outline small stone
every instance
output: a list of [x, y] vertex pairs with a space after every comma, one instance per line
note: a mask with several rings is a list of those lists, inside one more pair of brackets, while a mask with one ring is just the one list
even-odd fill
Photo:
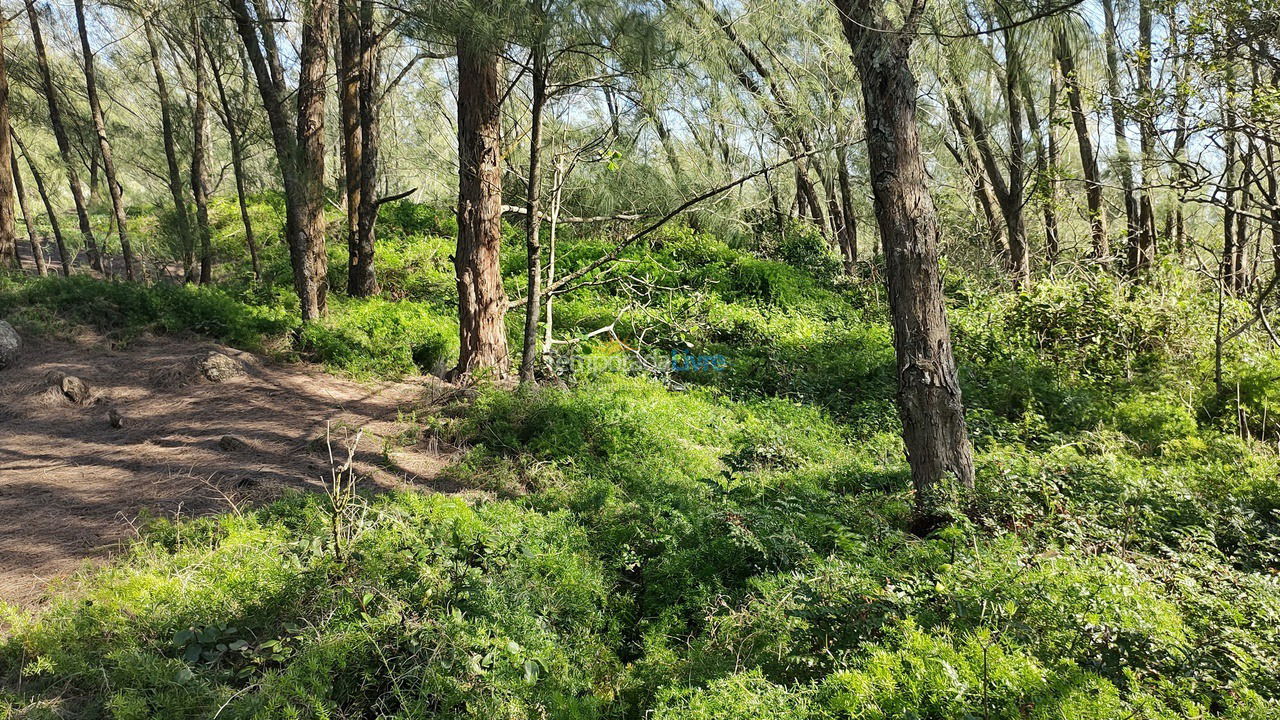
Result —
[[113, 407], [108, 409], [108, 420], [111, 427], [118, 429], [124, 427], [124, 418], [120, 412], [115, 408]]
[[247, 442], [240, 438], [232, 435], [224, 435], [219, 439], [218, 443], [219, 449], [230, 452], [246, 450], [250, 447]]
[[60, 381], [59, 386], [64, 396], [71, 402], [78, 405], [83, 404], [90, 398], [91, 392], [89, 385], [78, 377], [70, 375], [64, 375]]
[[243, 374], [244, 370], [240, 363], [224, 354], [211, 351], [197, 362], [197, 366], [201, 374], [210, 382], [220, 383]]
[[0, 371], [14, 363], [21, 349], [22, 343], [20, 336], [8, 322], [0, 321]]

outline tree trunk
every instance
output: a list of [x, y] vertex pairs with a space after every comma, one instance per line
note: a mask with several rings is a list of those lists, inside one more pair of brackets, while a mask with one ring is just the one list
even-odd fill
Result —
[[857, 263], [859, 259], [857, 246], [858, 238], [857, 218], [855, 213], [847, 155], [847, 147], [842, 147], [837, 150], [837, 175], [844, 226], [841, 238], [846, 274], [851, 275], [855, 272]]
[[458, 36], [458, 138], [459, 160], [458, 240], [455, 256], [455, 268], [459, 300], [460, 355], [453, 377], [461, 377], [489, 370], [499, 376], [505, 375], [509, 366], [505, 321], [507, 302], [500, 272], [502, 169], [500, 152], [501, 109], [499, 59], [497, 50], [466, 33]]
[[1087, 206], [1091, 229], [1093, 258], [1106, 261], [1110, 255], [1107, 221], [1101, 178], [1088, 126], [1087, 117], [1084, 110], [1081, 89], [1075, 66], [1074, 54], [1064, 30], [1060, 30], [1055, 34], [1054, 47], [1056, 57], [1063, 79], [1084, 174]]
[[122, 252], [126, 280], [134, 280], [136, 263], [127, 229], [127, 217], [122, 195], [122, 188], [118, 180], [112, 148], [106, 133], [105, 120], [97, 90], [96, 75], [92, 51], [88, 37], [83, 0], [75, 0], [74, 4], [83, 59], [83, 67], [86, 84], [86, 94], [101, 157], [103, 171], [107, 184], [114, 214], [118, 238]]
[[1035, 144], [1034, 165], [1035, 180], [1033, 184], [1035, 194], [1039, 196], [1045, 232], [1046, 255], [1050, 266], [1056, 261], [1059, 250], [1058, 227], [1056, 211], [1056, 185], [1052, 170], [1056, 169], [1057, 155], [1053, 119], [1055, 113], [1058, 87], [1056, 74], [1051, 76], [1048, 102], [1049, 122], [1046, 128], [1042, 129], [1030, 84], [1025, 76], [1018, 83], [1023, 96], [1027, 119]]
[[1141, 231], [1140, 211], [1134, 188], [1131, 159], [1127, 135], [1127, 117], [1121, 98], [1118, 42], [1114, 0], [1103, 0], [1105, 27], [1104, 35], [1106, 52], [1108, 90], [1116, 150], [1115, 171], [1120, 178], [1126, 216], [1126, 268], [1131, 273], [1136, 272]]
[[1002, 261], [1007, 256], [1008, 248], [1004, 225], [996, 211], [999, 204], [973, 131], [961, 114], [956, 102], [950, 93], [944, 91], [945, 102], [950, 119], [958, 134], [960, 143], [963, 147], [963, 153], [955, 149], [956, 160], [967, 168], [973, 182], [973, 194], [983, 214], [990, 246], [994, 256]]
[[23, 215], [24, 223], [28, 236], [38, 277], [45, 276], [49, 273], [42, 245], [35, 227], [34, 216], [31, 211], [22, 181], [16, 153], [10, 152], [10, 166], [15, 194]]
[[233, 173], [240, 216], [244, 228], [246, 245], [250, 256], [254, 280], [261, 280], [261, 271], [256, 240], [247, 202], [247, 188], [244, 165], [243, 142], [235, 113], [230, 103], [221, 75], [221, 69], [217, 63], [217, 57], [206, 42], [206, 54], [209, 58], [221, 109], [219, 114], [228, 135]]
[[1141, 153], [1140, 174], [1141, 187], [1138, 192], [1140, 231], [1137, 246], [1133, 255], [1133, 272], [1140, 275], [1149, 270], [1155, 259], [1156, 249], [1156, 238], [1154, 209], [1151, 193], [1155, 169], [1155, 126], [1154, 122], [1155, 100], [1152, 91], [1153, 58], [1152, 53], [1152, 12], [1150, 0], [1139, 0], [1139, 32], [1138, 77], [1140, 149]]
[[350, 271], [349, 292], [356, 297], [369, 297], [379, 293], [375, 267], [375, 231], [378, 204], [376, 183], [379, 158], [379, 144], [380, 126], [378, 103], [376, 95], [377, 55], [373, 0], [360, 0], [359, 30], [360, 34], [358, 65], [359, 77], [359, 139], [361, 146], [359, 171], [360, 187], [358, 202], [356, 249], [356, 261]]
[[339, 102], [339, 114], [342, 144], [348, 263], [347, 293], [356, 296], [363, 281], [358, 245], [362, 156], [360, 109], [360, 31], [358, 11], [355, 0], [339, 0], [337, 16], [339, 44], [337, 75]]
[[207, 153], [209, 145], [208, 137], [207, 84], [203, 48], [198, 18], [192, 22], [194, 78], [193, 138], [191, 160], [191, 184], [196, 213], [196, 225], [200, 248], [200, 261], [199, 282], [203, 285], [212, 282], [212, 259], [211, 236], [208, 207]]
[[[297, 101], [296, 126], [291, 129], [283, 98], [282, 72], [271, 29], [251, 15], [245, 0], [232, 0], [231, 6], [236, 18], [237, 30], [245, 45], [268, 119], [274, 147], [284, 186], [286, 211], [285, 236], [289, 248], [295, 289], [299, 297], [302, 319], [308, 322], [319, 319], [326, 311], [327, 279], [323, 209], [324, 151], [323, 117], [324, 103], [324, 82], [333, 9], [333, 0], [310, 0], [304, 9], [304, 16]], [[262, 4], [255, 1], [255, 8], [261, 14]]]
[[191, 224], [185, 199], [178, 158], [170, 95], [159, 57], [159, 47], [153, 23], [149, 19], [144, 21], [144, 30], [149, 49], [152, 68], [156, 82], [161, 118], [162, 137], [167, 163], [167, 177], [169, 189], [174, 208], [174, 215], [184, 260], [184, 278], [189, 281], [194, 278], [194, 252], [192, 243]]
[[544, 52], [543, 47], [535, 42], [531, 55], [531, 73], [532, 87], [530, 131], [530, 147], [526, 204], [527, 285], [524, 332], [522, 342], [522, 358], [519, 374], [521, 384], [534, 381], [537, 354], [538, 340], [537, 336], [540, 311], [542, 269], [541, 265], [540, 224], [541, 139], [543, 110], [545, 105], [547, 83]]
[[911, 528], [922, 535], [946, 521], [942, 509], [949, 479], [971, 488], [975, 480], [972, 451], [966, 428], [957, 373], [952, 351], [939, 263], [939, 230], [936, 210], [928, 191], [929, 181], [920, 144], [916, 113], [917, 84], [909, 65], [909, 50], [914, 28], [909, 26], [897, 33], [887, 26], [880, 0], [837, 0], [845, 35], [859, 71], [864, 102], [866, 141], [875, 206], [886, 261], [887, 281], [897, 363], [898, 397], [904, 441], [916, 494], [916, 514]]
[[56, 212], [53, 206], [42, 175], [37, 167], [31, 154], [19, 136], [13, 133], [10, 127], [11, 138], [15, 141], [26, 160], [46, 212], [59, 254], [60, 262], [64, 276], [71, 276], [72, 261], [66, 246]]
[[[0, 13], [0, 263], [7, 259], [15, 268], [21, 268], [18, 253], [14, 204], [15, 184], [19, 181], [16, 169], [10, 132], [9, 90], [5, 54], [5, 36], [8, 31], [8, 22], [4, 14]], [[30, 221], [24, 206], [24, 216]]]
[[1006, 58], [1004, 89], [1008, 121], [1009, 161], [1009, 174], [1006, 192], [1001, 198], [1002, 212], [1005, 218], [1010, 250], [1010, 269], [1015, 287], [1022, 288], [1030, 284], [1030, 255], [1023, 211], [1026, 156], [1024, 134], [1024, 116], [1020, 86], [1022, 72], [1020, 51], [1014, 43], [1014, 30], [1006, 29], [1003, 33]]
[[85, 242], [91, 265], [94, 269], [106, 273], [97, 243], [91, 228], [88, 210], [68, 135], [64, 124], [43, 41], [34, 0], [25, 0], [25, 6], [32, 33], [32, 40], [45, 96], [48, 104], [50, 124], [64, 165], [77, 214], [81, 234]]
[[1236, 153], [1236, 140], [1234, 128], [1237, 120], [1232, 97], [1235, 91], [1229, 78], [1228, 85], [1224, 98], [1225, 125], [1228, 129], [1225, 134], [1225, 153], [1221, 185], [1224, 193], [1223, 210], [1223, 228], [1222, 283], [1227, 292], [1235, 292], [1238, 285], [1235, 272], [1237, 263], [1238, 249], [1235, 232], [1236, 227], [1234, 205], [1236, 179], [1235, 175]]

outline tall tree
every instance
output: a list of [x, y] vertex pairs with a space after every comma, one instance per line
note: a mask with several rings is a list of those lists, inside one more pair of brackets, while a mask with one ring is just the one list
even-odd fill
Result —
[[1074, 50], [1070, 43], [1065, 28], [1059, 28], [1054, 35], [1054, 53], [1063, 80], [1083, 171], [1086, 194], [1086, 201], [1092, 240], [1092, 255], [1098, 259], [1107, 259], [1110, 254], [1106, 212], [1101, 178], [1083, 102], [1081, 83], [1077, 73]]
[[237, 29], [247, 51], [270, 127], [277, 161], [283, 181], [286, 213], [285, 236], [289, 248], [295, 289], [300, 299], [303, 321], [315, 321], [326, 312], [327, 286], [324, 203], [324, 124], [325, 78], [334, 10], [334, 0], [307, 0], [304, 4], [295, 123], [291, 124], [285, 101], [283, 70], [271, 22], [262, 3], [256, 1], [252, 12], [245, 0], [228, 0], [236, 19]]
[[167, 184], [173, 204], [174, 218], [184, 262], [184, 276], [187, 281], [195, 280], [194, 249], [190, 220], [179, 164], [175, 125], [173, 119], [172, 100], [160, 58], [160, 47], [153, 19], [145, 17], [143, 24], [153, 75], [155, 80], [160, 114], [162, 139], [166, 160]]
[[127, 217], [123, 199], [122, 187], [118, 178], [112, 146], [107, 136], [105, 120], [98, 92], [94, 55], [89, 39], [83, 0], [74, 0], [74, 4], [81, 50], [88, 103], [100, 155], [103, 173], [107, 183], [123, 258], [125, 276], [127, 280], [141, 279], [142, 273], [137, 265], [127, 227]]
[[75, 206], [81, 234], [86, 245], [91, 267], [103, 273], [104, 267], [97, 243], [92, 231], [87, 205], [66, 127], [64, 123], [40, 27], [35, 0], [25, 0], [25, 8], [32, 32], [32, 40], [40, 75], [43, 90], [49, 110], [49, 121], [61, 156]]
[[15, 267], [20, 267], [17, 243], [14, 204], [15, 182], [20, 182], [13, 170], [16, 166], [13, 157], [13, 150], [10, 131], [9, 89], [5, 53], [5, 36], [8, 30], [8, 19], [0, 12], [0, 263], [7, 261]]
[[498, 41], [479, 32], [463, 31], [457, 37], [458, 67], [458, 117], [459, 189], [457, 214], [459, 228], [455, 265], [459, 304], [460, 356], [453, 375], [462, 377], [486, 370], [504, 376], [509, 367], [505, 322], [507, 302], [500, 271], [502, 168], [500, 140], [501, 122], [501, 97]]
[[884, 0], [835, 0], [845, 35], [859, 73], [865, 111], [864, 124], [872, 190], [886, 264], [886, 275], [897, 364], [898, 400], [905, 446], [916, 493], [915, 532], [925, 533], [945, 521], [940, 505], [947, 481], [973, 486], [974, 468], [946, 315], [939, 259], [939, 227], [923, 156], [917, 124], [917, 83], [909, 63], [910, 47], [924, 9], [924, 0], [913, 0], [901, 26], [893, 27], [886, 17]]
[[43, 178], [29, 150], [18, 135], [14, 134], [10, 128], [11, 136], [25, 158], [45, 210], [48, 221], [58, 249], [61, 267], [64, 276], [71, 276], [72, 260], [69, 254], [57, 215]]
[[245, 235], [245, 243], [250, 256], [252, 270], [255, 280], [261, 280], [261, 269], [255, 233], [248, 206], [247, 187], [244, 152], [244, 140], [240, 126], [241, 117], [231, 102], [222, 77], [221, 64], [205, 33], [205, 55], [208, 57], [219, 101], [214, 107], [227, 133], [238, 207]]
[[10, 166], [15, 194], [23, 215], [24, 226], [27, 232], [37, 276], [44, 276], [48, 274], [47, 265], [42, 245], [35, 226], [35, 222], [22, 181], [16, 153], [10, 152]]
[[203, 50], [202, 33], [199, 18], [193, 17], [191, 22], [192, 42], [192, 63], [194, 67], [194, 102], [192, 116], [191, 185], [196, 214], [196, 227], [200, 250], [199, 284], [209, 284], [212, 279], [212, 258], [211, 233], [208, 204], [209, 188], [207, 164], [209, 148], [208, 125], [208, 103], [206, 69]]

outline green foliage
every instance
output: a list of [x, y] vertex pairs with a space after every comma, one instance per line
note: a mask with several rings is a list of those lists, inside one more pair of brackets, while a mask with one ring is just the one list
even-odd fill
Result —
[[[7, 612], [8, 638], [0, 648], [0, 711], [29, 716], [206, 717], [280, 717], [853, 718], [1264, 718], [1280, 710], [1280, 456], [1275, 449], [1278, 358], [1255, 333], [1244, 332], [1223, 352], [1221, 392], [1213, 383], [1216, 300], [1191, 274], [1160, 267], [1141, 288], [1096, 275], [1042, 280], [1025, 293], [993, 289], [967, 275], [949, 274], [955, 346], [976, 450], [977, 487], [955, 494], [956, 523], [925, 539], [906, 532], [912, 498], [893, 400], [895, 361], [883, 298], [864, 278], [837, 278], [826, 248], [812, 232], [763, 239], [754, 253], [676, 225], [623, 254], [623, 266], [554, 301], [555, 335], [569, 341], [611, 324], [620, 341], [645, 352], [681, 349], [728, 357], [724, 372], [654, 374], [635, 368], [582, 374], [519, 390], [487, 386], [430, 422], [438, 438], [466, 450], [446, 480], [485, 492], [470, 504], [436, 495], [393, 494], [334, 509], [331, 499], [299, 496], [238, 516], [153, 525], [119, 562], [83, 577], [41, 613]], [[289, 333], [295, 351], [352, 374], [386, 376], [444, 367], [455, 351], [449, 216], [405, 203], [384, 206], [378, 253], [383, 296], [358, 301], [332, 294], [330, 317], [304, 327], [295, 318], [286, 274], [257, 287], [233, 281], [223, 290], [0, 278], [0, 304], [19, 322], [82, 321], [118, 333], [194, 330], [247, 343]], [[573, 272], [614, 246], [617, 239], [568, 231], [559, 237], [557, 273]], [[501, 262], [509, 293], [522, 288], [523, 250], [512, 240]], [[618, 352], [600, 336], [572, 346], [583, 353]], [[1227, 301], [1223, 322], [1237, 324], [1250, 309]], [[285, 268], [277, 246], [263, 250], [266, 266]]]

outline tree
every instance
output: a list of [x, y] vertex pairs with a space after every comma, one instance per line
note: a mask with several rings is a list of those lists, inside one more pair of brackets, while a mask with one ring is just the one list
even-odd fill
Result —
[[101, 160], [101, 165], [107, 183], [123, 258], [125, 277], [130, 281], [143, 274], [134, 270], [137, 265], [127, 227], [127, 217], [120, 183], [118, 177], [112, 146], [107, 136], [105, 120], [98, 92], [94, 56], [89, 40], [83, 0], [75, 0], [74, 4], [82, 56], [83, 68], [86, 84], [86, 93]]
[[505, 322], [507, 302], [500, 271], [499, 258], [501, 240], [502, 172], [500, 140], [501, 122], [501, 99], [498, 40], [465, 31], [457, 36], [458, 66], [458, 154], [459, 191], [457, 212], [459, 231], [454, 263], [459, 301], [459, 328], [460, 350], [458, 363], [452, 374], [457, 377], [484, 371], [505, 375], [509, 367]]
[[17, 246], [14, 205], [15, 182], [21, 182], [17, 179], [10, 129], [9, 90], [5, 52], [5, 38], [8, 28], [7, 18], [0, 14], [0, 263], [7, 261], [15, 267], [20, 267]]
[[12, 132], [10, 127], [11, 137], [18, 146], [27, 163], [43, 205], [46, 211], [46, 215], [59, 252], [60, 263], [64, 276], [70, 277], [72, 266], [72, 260], [69, 254], [56, 212], [53, 206], [43, 178], [29, 150], [18, 135]]
[[183, 254], [185, 280], [190, 281], [196, 278], [194, 264], [194, 247], [192, 243], [191, 224], [180, 172], [171, 97], [159, 54], [159, 43], [153, 19], [145, 17], [143, 24], [153, 74], [155, 81], [160, 112], [162, 139], [166, 160], [167, 184], [173, 204], [174, 218]]
[[325, 78], [334, 7], [334, 0], [306, 0], [303, 7], [302, 37], [294, 123], [290, 123], [285, 97], [283, 71], [271, 21], [258, 3], [251, 12], [245, 0], [228, 0], [236, 20], [237, 30], [245, 46], [269, 123], [277, 162], [283, 181], [286, 213], [285, 236], [289, 248], [295, 289], [300, 299], [301, 314], [304, 321], [314, 321], [326, 313], [327, 263], [325, 249], [324, 187], [325, 165], [324, 124]]
[[50, 127], [54, 135], [63, 162], [78, 218], [80, 231], [86, 245], [92, 267], [101, 272], [105, 272], [100, 252], [91, 227], [87, 205], [66, 127], [64, 123], [40, 27], [34, 0], [25, 0], [25, 7], [32, 33], [32, 41], [35, 52], [43, 90], [48, 107]]
[[939, 258], [939, 226], [928, 183], [917, 124], [917, 83], [909, 64], [911, 43], [924, 8], [924, 0], [914, 0], [901, 27], [890, 26], [882, 0], [836, 0], [845, 36], [858, 69], [865, 110], [864, 123], [874, 205], [886, 262], [886, 275], [897, 365], [898, 402], [906, 451], [917, 498], [913, 531], [924, 534], [945, 521], [939, 499], [948, 480], [973, 487], [974, 467], [945, 309]]
[[193, 16], [191, 25], [192, 35], [192, 63], [194, 67], [194, 104], [192, 117], [191, 186], [196, 212], [196, 225], [200, 249], [200, 262], [199, 281], [201, 285], [210, 283], [212, 279], [212, 261], [211, 232], [208, 206], [209, 186], [207, 168], [207, 157], [209, 145], [208, 128], [208, 108], [207, 85], [202, 36], [199, 19]]

